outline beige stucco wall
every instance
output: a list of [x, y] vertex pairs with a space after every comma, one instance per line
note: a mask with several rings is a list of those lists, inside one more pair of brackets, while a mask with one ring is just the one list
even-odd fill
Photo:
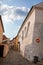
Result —
[[10, 46], [8, 45], [10, 44], [2, 44], [1, 42], [0, 46], [3, 45], [4, 46], [3, 53], [3, 57], [6, 57], [9, 51]]
[[4, 44], [4, 46], [3, 57], [6, 57], [7, 53], [8, 55], [9, 49], [9, 45], [8, 44]]
[[2, 41], [3, 31], [1, 21], [0, 24], [0, 44]]

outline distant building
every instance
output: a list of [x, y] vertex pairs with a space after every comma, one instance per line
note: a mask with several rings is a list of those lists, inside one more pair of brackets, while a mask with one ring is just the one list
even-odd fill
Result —
[[3, 40], [7, 39], [6, 40], [8, 39], [5, 34], [4, 36], [3, 34]]
[[32, 61], [36, 58], [34, 57], [37, 57], [37, 62], [39, 59], [39, 61], [43, 59], [43, 2], [40, 3], [36, 5], [32, 6], [30, 10], [23, 23], [18, 32], [18, 38], [20, 45], [20, 53], [26, 58], [31, 61]]
[[6, 35], [3, 35], [3, 43], [8, 44], [10, 44], [10, 40], [7, 36], [6, 38]]
[[14, 50], [18, 50], [18, 37], [17, 36], [15, 37], [11, 40], [11, 46], [12, 46]]

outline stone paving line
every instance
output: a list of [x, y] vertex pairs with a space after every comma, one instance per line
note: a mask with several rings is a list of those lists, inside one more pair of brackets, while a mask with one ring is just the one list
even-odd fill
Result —
[[31, 63], [21, 56], [19, 52], [12, 50], [10, 50], [10, 51], [6, 57], [4, 58], [0, 58], [0, 65], [36, 65]]

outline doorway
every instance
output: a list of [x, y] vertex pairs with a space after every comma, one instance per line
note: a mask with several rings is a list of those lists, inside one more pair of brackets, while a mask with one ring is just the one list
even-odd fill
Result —
[[3, 57], [4, 45], [0, 45], [0, 57]]

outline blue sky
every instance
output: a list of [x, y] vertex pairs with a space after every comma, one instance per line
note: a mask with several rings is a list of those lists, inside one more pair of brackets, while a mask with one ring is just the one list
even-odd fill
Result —
[[5, 31], [4, 34], [8, 37], [12, 39], [12, 38], [16, 36], [20, 27], [23, 22], [23, 21], [28, 13], [32, 5], [34, 5], [38, 3], [43, 2], [43, 0], [0, 0], [0, 15], [2, 15], [2, 18]]

